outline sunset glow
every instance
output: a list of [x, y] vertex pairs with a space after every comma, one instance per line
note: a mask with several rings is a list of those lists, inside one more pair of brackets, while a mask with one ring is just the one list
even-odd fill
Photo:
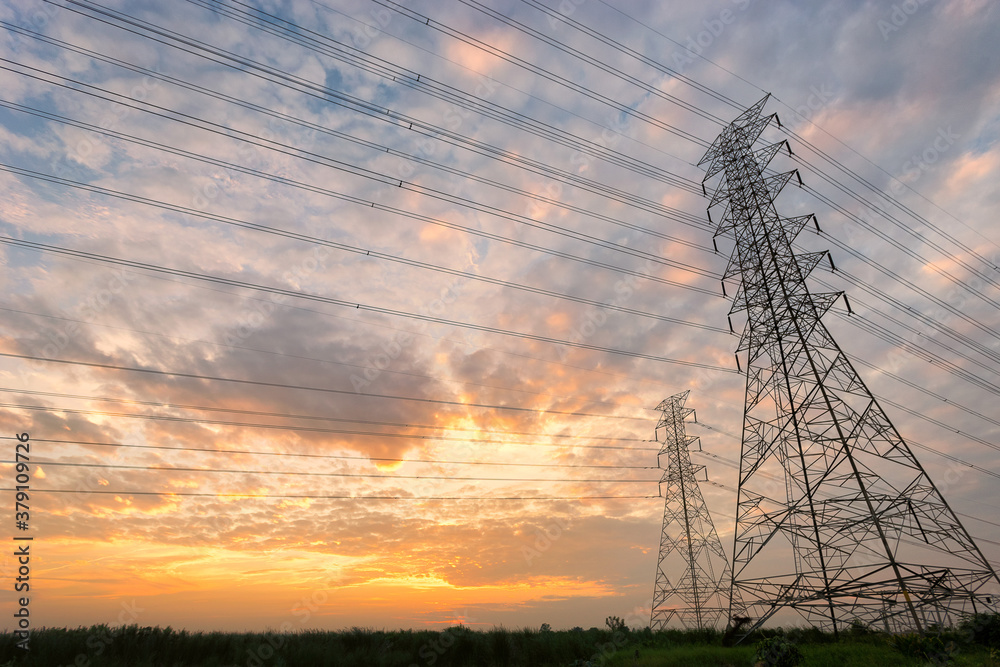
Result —
[[[779, 117], [760, 141], [789, 141], [771, 167], [802, 175], [780, 195], [783, 215], [817, 214], [797, 239], [795, 252], [832, 251], [808, 278], [815, 292], [846, 292], [823, 319], [990, 561], [1000, 561], [1000, 420], [999, 234], [1000, 172], [1000, 7], [990, 3], [923, 3], [899, 30], [884, 30], [890, 8], [880, 3], [782, 2], [400, 2], [398, 11], [369, 0], [173, 3], [121, 0], [72, 6], [28, 0], [0, 6], [4, 35], [0, 103], [0, 410], [6, 539], [31, 534], [32, 622], [35, 627], [130, 623], [202, 630], [382, 628], [600, 627], [614, 614], [639, 627], [648, 621], [664, 506], [654, 432], [662, 399], [689, 389], [704, 494], [726, 551], [732, 549], [747, 380], [735, 356], [745, 317], [730, 311], [738, 279], [726, 272], [733, 242], [716, 233], [723, 210], [707, 215], [699, 160], [722, 126], [764, 95]], [[30, 435], [30, 520], [20, 529], [14, 517], [16, 435]], [[18, 562], [1, 556], [5, 610], [15, 605]]]

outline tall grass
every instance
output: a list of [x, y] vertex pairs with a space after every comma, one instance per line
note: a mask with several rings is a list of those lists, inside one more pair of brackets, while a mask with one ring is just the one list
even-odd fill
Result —
[[[890, 635], [862, 632], [844, 632], [839, 639], [814, 629], [766, 630], [737, 647], [723, 647], [722, 633], [711, 631], [600, 629], [556, 631], [499, 627], [479, 632], [459, 625], [442, 631], [420, 630], [392, 631], [365, 628], [329, 631], [233, 633], [176, 631], [171, 628], [99, 625], [86, 628], [44, 628], [33, 630], [28, 654], [16, 647], [17, 638], [11, 632], [0, 632], [0, 667], [28, 666], [49, 667], [189, 667], [575, 667], [674, 667], [752, 667], [755, 641], [780, 634], [801, 648], [804, 667], [914, 667], [928, 663], [895, 647]], [[1000, 617], [978, 617], [972, 625], [951, 630], [945, 638], [958, 648], [949, 659], [954, 667], [1000, 667], [994, 643]]]
[[228, 667], [288, 667], [295, 666], [324, 667], [469, 667], [562, 667], [594, 657], [605, 644], [616, 646], [611, 631], [599, 629], [563, 631], [514, 630], [501, 627], [479, 632], [458, 625], [439, 632], [426, 630], [389, 631], [357, 627], [341, 631], [306, 631], [295, 633], [237, 633], [176, 631], [171, 628], [99, 625], [86, 628], [44, 628], [32, 630], [29, 653], [16, 648], [17, 638], [8, 632], [0, 633], [0, 666], [85, 667], [176, 667], [185, 666]]

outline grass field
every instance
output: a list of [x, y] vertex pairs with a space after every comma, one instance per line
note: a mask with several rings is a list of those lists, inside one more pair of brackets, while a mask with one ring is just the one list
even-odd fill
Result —
[[[626, 650], [621, 651], [605, 662], [605, 667], [697, 667], [753, 667], [753, 647], [684, 646], [672, 648], [641, 649], [638, 661], [634, 656], [634, 651]], [[867, 645], [850, 642], [842, 644], [804, 645], [802, 667], [923, 667], [936, 664], [923, 659], [905, 656], [889, 645]], [[948, 665], [955, 667], [1000, 667], [1000, 657], [991, 661], [989, 649], [977, 647], [964, 652], [959, 652]]]
[[[357, 628], [341, 631], [310, 631], [294, 633], [208, 633], [177, 631], [167, 628], [94, 626], [74, 629], [44, 628], [32, 631], [28, 653], [16, 646], [17, 638], [9, 632], [0, 634], [0, 667], [25, 666], [54, 667], [179, 667], [183, 666], [230, 667], [673, 667], [754, 667], [757, 642], [767, 640], [791, 644], [801, 655], [800, 667], [916, 667], [952, 665], [956, 667], [1000, 667], [1000, 615], [993, 615], [961, 628], [919, 636], [895, 636], [857, 631], [843, 632], [839, 639], [812, 629], [770, 630], [750, 638], [738, 647], [722, 646], [722, 633], [710, 631], [699, 632], [632, 630], [609, 623], [609, 627], [560, 631], [498, 628], [478, 631], [459, 626], [440, 631], [389, 631]], [[774, 656], [765, 667], [791, 667]]]

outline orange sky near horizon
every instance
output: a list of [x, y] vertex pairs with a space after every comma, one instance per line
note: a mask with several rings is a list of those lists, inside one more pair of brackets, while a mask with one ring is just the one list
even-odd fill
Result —
[[[654, 431], [661, 400], [687, 390], [707, 476], [702, 488], [724, 547], [731, 551], [746, 380], [734, 355], [743, 321], [720, 285], [733, 241], [714, 237], [697, 162], [722, 127], [767, 91], [783, 126], [770, 125], [760, 141], [790, 140], [774, 167], [800, 169], [805, 187], [787, 187], [776, 203], [783, 216], [815, 212], [823, 232], [803, 231], [795, 251], [831, 250], [837, 271], [821, 263], [810, 277], [810, 289], [849, 293], [852, 315], [839, 302], [823, 319], [874, 394], [897, 404], [885, 410], [992, 563], [1000, 562], [1000, 419], [1000, 353], [997, 210], [1000, 205], [1000, 8], [989, 3], [927, 3], [888, 35], [879, 27], [890, 11], [876, 3], [806, 2], [540, 3], [493, 0], [488, 5], [537, 32], [535, 37], [465, 3], [411, 0], [397, 13], [368, 0], [248, 2], [300, 27], [280, 36], [254, 18], [241, 22], [196, 4], [107, 0], [116, 18], [29, 0], [0, 5], [5, 66], [0, 78], [0, 448], [4, 481], [13, 479], [14, 434], [31, 434], [31, 606], [33, 627], [131, 623], [198, 630], [491, 627], [601, 627], [611, 615], [647, 625], [664, 510]], [[0, 560], [0, 604], [13, 608], [14, 548]], [[899, 203], [887, 218], [862, 206], [891, 196]], [[5, 490], [8, 535], [15, 536], [13, 495]], [[171, 32], [211, 46], [211, 52], [162, 36]], [[573, 27], [576, 20], [619, 45]]]

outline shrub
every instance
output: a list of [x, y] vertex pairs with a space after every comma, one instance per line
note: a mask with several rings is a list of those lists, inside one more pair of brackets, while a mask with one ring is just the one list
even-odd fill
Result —
[[995, 647], [1000, 646], [1000, 613], [979, 613], [971, 616], [962, 621], [959, 626], [962, 633], [970, 642], [988, 647]]
[[748, 617], [741, 617], [737, 616], [732, 619], [730, 624], [727, 628], [722, 638], [722, 645], [728, 647], [734, 646], [737, 641], [740, 637], [738, 637], [750, 623], [752, 619]]
[[847, 632], [851, 637], [863, 637], [877, 632], [859, 619], [854, 619], [851, 624]]
[[624, 620], [616, 616], [609, 616], [606, 620], [606, 624], [611, 633], [620, 632], [627, 632], [627, 628]]
[[779, 635], [759, 641], [755, 647], [754, 664], [767, 667], [795, 667], [801, 663], [803, 656], [797, 645], [789, 641], [786, 637]]
[[890, 638], [890, 644], [903, 655], [927, 661], [936, 666], [942, 666], [950, 664], [954, 655], [957, 651], [957, 647], [954, 641], [943, 639], [940, 635], [930, 634], [908, 633], [904, 634], [894, 635]]

